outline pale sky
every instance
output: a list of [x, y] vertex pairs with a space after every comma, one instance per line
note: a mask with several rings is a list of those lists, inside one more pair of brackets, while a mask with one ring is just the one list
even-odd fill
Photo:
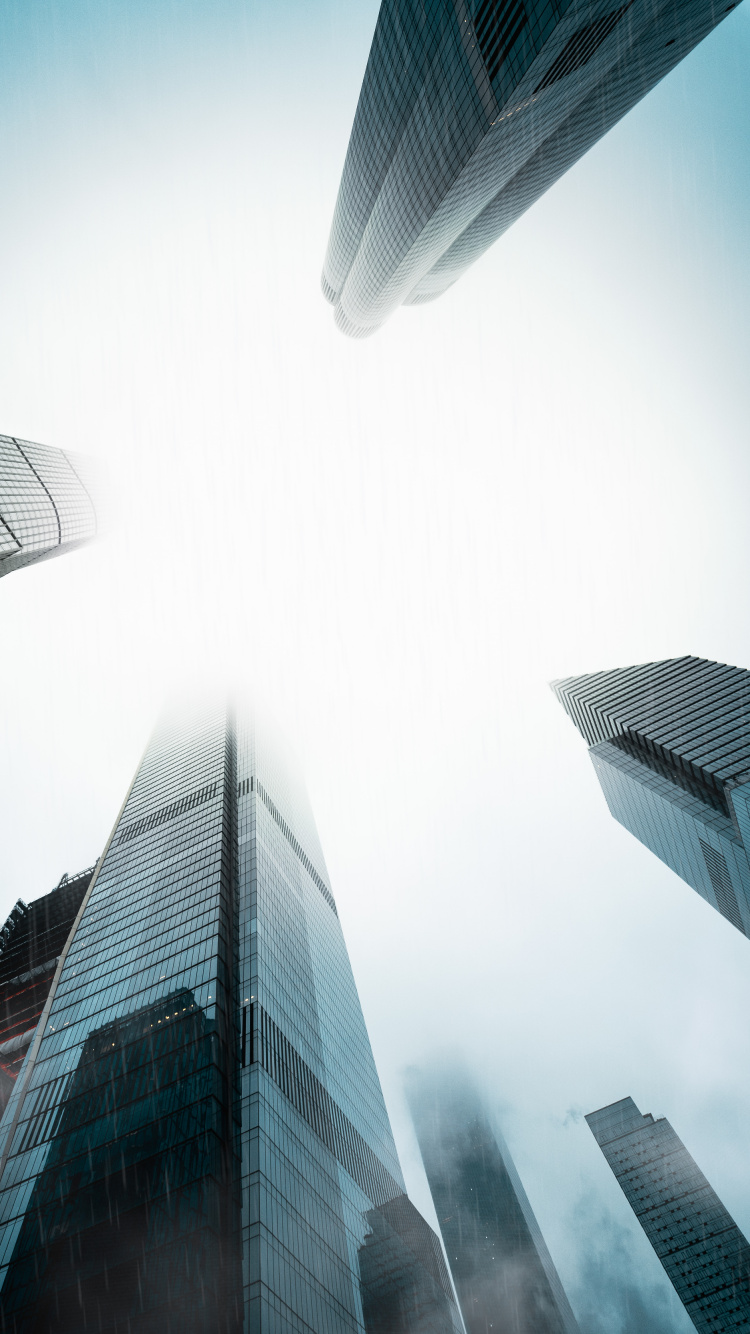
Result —
[[691, 652], [750, 668], [747, 604], [750, 243], [750, 9], [744, 4], [435, 304], [399, 311], [372, 340], [351, 343], [336, 330], [318, 283], [346, 145], [377, 12], [375, 0], [310, 2], [20, 0], [4, 5], [0, 108], [3, 129], [0, 298], [0, 431], [99, 456], [113, 477], [119, 518], [99, 546], [2, 579], [0, 912], [46, 892], [100, 854], [160, 705], [174, 689], [228, 677], [269, 703], [302, 760], [383, 1084], [415, 1203], [431, 1212], [401, 1093], [402, 1068], [444, 1044], [459, 1043], [484, 1079], [584, 1334], [688, 1334], [692, 1328], [580, 1115], [626, 1095], [671, 1121], [740, 1225], [750, 1233], [750, 944], [609, 817], [583, 742], [546, 686], [551, 678]]

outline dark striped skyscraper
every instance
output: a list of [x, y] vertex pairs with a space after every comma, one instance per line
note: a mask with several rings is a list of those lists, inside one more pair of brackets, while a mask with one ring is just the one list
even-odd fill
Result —
[[750, 933], [750, 671], [698, 658], [685, 657], [556, 681], [551, 687], [589, 745], [591, 758], [612, 815], [745, 935]]
[[588, 1115], [586, 1121], [699, 1334], [729, 1334], [733, 1331], [750, 1331], [750, 1245], [669, 1123], [665, 1119], [641, 1114], [630, 1097]]
[[403, 1179], [331, 888], [308, 802], [282, 751], [251, 719], [219, 706], [182, 710], [160, 725], [145, 754], [57, 965], [47, 1002], [0, 1124], [0, 1328], [7, 1334], [52, 1330], [59, 1334], [240, 1334], [457, 1334], [459, 1321], [438, 1239], [405, 1196]]
[[513, 0], [382, 0], [343, 172], [322, 279], [323, 293], [335, 305], [337, 325], [347, 334], [362, 338], [377, 329], [398, 305], [428, 302], [443, 293], [514, 221], [737, 5], [728, 0]]
[[0, 434], [0, 576], [28, 565], [70, 551], [94, 538], [97, 534], [96, 479], [91, 460], [73, 453]]
[[467, 1334], [488, 1334], [492, 1330], [517, 1334], [578, 1334], [578, 1326], [505, 1141], [490, 1119], [465, 1070], [448, 1063], [408, 1072], [407, 1095]]
[[56, 889], [27, 905], [22, 899], [17, 899], [0, 932], [0, 1114], [5, 1107], [30, 1045], [49, 993], [60, 956], [93, 873], [92, 867], [71, 877], [63, 875]]

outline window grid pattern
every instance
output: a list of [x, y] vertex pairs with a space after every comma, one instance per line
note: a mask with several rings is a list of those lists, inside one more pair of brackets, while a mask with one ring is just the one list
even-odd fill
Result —
[[421, 1334], [434, 1334], [443, 1329], [456, 1333], [451, 1313], [455, 1310], [450, 1280], [437, 1238], [405, 1195], [402, 1194], [366, 1214], [369, 1231], [359, 1252], [359, 1264], [365, 1325], [369, 1334], [392, 1334], [396, 1331], [417, 1331]]
[[12, 911], [0, 936], [0, 1058], [0, 1115], [5, 1106], [19, 1074], [49, 993], [57, 963], [93, 874], [93, 867], [71, 878], [65, 875], [55, 890], [27, 905], [19, 901]]
[[249, 1058], [250, 1064], [258, 1062], [273, 1080], [359, 1186], [365, 1195], [376, 1204], [383, 1204], [403, 1193], [403, 1189], [379, 1160], [318, 1079], [262, 1008], [250, 1003]]
[[[318, 872], [267, 793], [261, 782], [257, 782], [257, 790], [272, 817], [282, 831], [289, 842], [293, 850], [332, 910], [338, 916], [334, 898], [329, 889]], [[253, 780], [251, 777], [250, 783], [252, 791]]]
[[[456, 1309], [408, 1247], [394, 1241], [392, 1250], [364, 1245], [373, 1232], [372, 1213], [383, 1200], [404, 1195], [403, 1179], [340, 924], [319, 885], [326, 870], [307, 799], [276, 739], [246, 718], [238, 726], [238, 774], [238, 808], [242, 1024], [243, 1228], [246, 1328], [265, 1330], [280, 1328], [334, 1334], [348, 1330], [378, 1334], [372, 1318], [373, 1258], [384, 1290], [396, 1302], [398, 1293], [415, 1310], [429, 1311], [434, 1334], [459, 1334]], [[424, 1233], [439, 1245], [423, 1219]]]
[[[405, 299], [405, 304], [416, 304], [437, 298], [561, 176], [664, 75], [715, 23], [686, 5], [681, 10], [680, 35], [671, 38], [669, 15], [655, 14], [655, 26], [648, 36], [639, 30], [633, 39], [638, 41], [638, 62], [633, 62], [622, 31], [618, 38], [622, 50], [610, 64], [611, 45], [607, 45], [583, 75], [564, 80], [536, 95], [527, 84], [506, 101], [493, 122], [499, 134], [487, 143], [487, 165], [482, 167], [485, 181], [496, 182], [496, 188], [452, 243], [441, 254]], [[554, 56], [566, 29], [562, 28], [549, 43], [550, 56]], [[606, 64], [606, 85], [602, 85], [601, 65]]]
[[353, 337], [368, 336], [402, 303], [415, 304], [436, 298], [562, 174], [724, 17], [709, 0], [687, 0], [676, 10], [671, 0], [637, 1], [614, 10], [610, 3], [571, 4], [571, 0], [383, 0], [347, 151], [322, 277], [323, 294], [335, 305], [338, 327]]
[[60, 554], [91, 540], [96, 536], [98, 524], [95, 506], [95, 480], [90, 461], [72, 453], [8, 436], [0, 435], [0, 577], [31, 563]]
[[649, 1114], [642, 1116], [630, 1098], [585, 1118], [613, 1172], [699, 1334], [723, 1334], [727, 1331], [750, 1329], [750, 1245], [669, 1123], [662, 1118], [656, 1120]]
[[389, 1221], [372, 1213], [404, 1193], [403, 1179], [339, 921], [320, 888], [326, 868], [304, 793], [275, 743], [244, 717], [198, 708], [164, 721], [148, 749], [84, 905], [54, 989], [44, 1033], [32, 1046], [0, 1126], [0, 1289], [7, 1334], [38, 1328], [107, 1328], [125, 1320], [131, 1334], [238, 1334], [240, 1329], [309, 1331], [313, 1334], [381, 1334], [373, 1316], [373, 1292], [400, 1305], [404, 1318], [429, 1313], [431, 1334], [460, 1334], [455, 1305], [425, 1262], [438, 1244], [428, 1225], [406, 1206]]
[[482, 56], [490, 81], [494, 79], [518, 38], [528, 23], [528, 18], [523, 0], [506, 0], [505, 4], [496, 0], [481, 0], [474, 23], [474, 31], [478, 40]]
[[750, 788], [750, 672], [704, 659], [686, 657], [567, 679], [552, 684], [556, 695], [589, 744], [592, 760], [612, 815], [723, 914], [738, 929], [750, 936], [750, 871], [746, 793]]
[[[104, 1327], [126, 1318], [133, 1333], [158, 1327], [172, 1334], [232, 1334], [240, 1329], [239, 1222], [239, 1164], [233, 1168], [233, 1083], [235, 1064], [232, 940], [236, 910], [233, 856], [236, 802], [232, 754], [223, 711], [194, 710], [162, 725], [149, 747], [120, 820], [121, 829], [165, 806], [165, 794], [186, 794], [182, 813], [122, 843], [115, 834], [92, 886], [59, 979], [39, 1049], [17, 1080], [0, 1129], [5, 1166], [0, 1184], [0, 1300], [7, 1329]], [[215, 797], [195, 804], [190, 795], [211, 786]]]
[[573, 33], [558, 56], [533, 92], [537, 93], [563, 78], [584, 67], [592, 58], [623, 16], [635, 0], [633, 0], [615, 10], [600, 16], [591, 23]]
[[732, 914], [728, 919], [750, 936], [750, 867], [744, 844], [738, 838], [733, 822], [716, 810], [609, 743], [603, 743], [591, 749], [591, 757], [610, 812], [614, 818], [633, 834], [714, 907], [724, 914], [724, 903], [717, 898], [700, 841], [715, 849], [723, 857], [736, 899], [739, 923]]

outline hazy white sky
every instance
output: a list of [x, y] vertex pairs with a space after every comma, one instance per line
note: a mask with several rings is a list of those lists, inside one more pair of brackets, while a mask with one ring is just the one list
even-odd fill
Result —
[[416, 1202], [429, 1209], [399, 1088], [402, 1067], [439, 1044], [460, 1042], [484, 1076], [585, 1334], [687, 1334], [691, 1327], [579, 1114], [630, 1093], [644, 1111], [668, 1115], [742, 1227], [749, 1232], [750, 944], [609, 818], [582, 741], [546, 687], [552, 677], [690, 652], [750, 667], [745, 574], [750, 556], [748, 423], [750, 9], [742, 7], [436, 304], [401, 311], [367, 343], [344, 340], [319, 292], [319, 270], [378, 4], [149, 0], [19, 0], [4, 7], [0, 102], [3, 134], [0, 297], [0, 430], [101, 456], [115, 478], [120, 525], [104, 544], [2, 580], [0, 912], [96, 860], [162, 701], [174, 687], [229, 676], [269, 702], [302, 757], [381, 1074]]

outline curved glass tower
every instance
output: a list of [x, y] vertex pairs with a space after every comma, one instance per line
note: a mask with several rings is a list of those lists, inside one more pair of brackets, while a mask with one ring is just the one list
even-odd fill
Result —
[[95, 504], [95, 479], [91, 461], [76, 454], [8, 436], [0, 435], [0, 576], [28, 565], [67, 552], [93, 539], [97, 535], [98, 522]]
[[400, 1313], [394, 1331], [456, 1334], [458, 1320], [437, 1238], [409, 1203], [324, 860], [306, 798], [281, 747], [249, 718], [218, 707], [185, 710], [161, 724], [146, 752], [60, 959], [49, 996], [0, 1126], [0, 1329], [17, 1334], [53, 1327], [60, 1334], [87, 1329], [135, 1334], [282, 1334], [368, 1334], [385, 1306]]
[[346, 334], [362, 338], [377, 329], [398, 305], [428, 302], [443, 293], [515, 220], [737, 5], [697, 0], [545, 0], [382, 0], [343, 172], [322, 278], [323, 293], [336, 307], [336, 322]]

